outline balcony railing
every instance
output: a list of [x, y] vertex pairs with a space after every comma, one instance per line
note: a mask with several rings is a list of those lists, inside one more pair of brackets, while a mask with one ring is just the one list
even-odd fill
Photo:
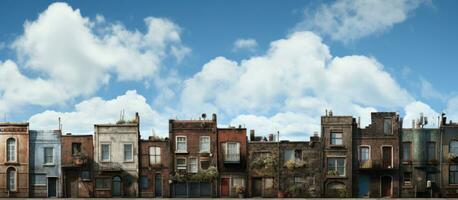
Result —
[[365, 170], [372, 169], [376, 169], [381, 170], [379, 169], [389, 170], [394, 168], [391, 162], [392, 161], [388, 161], [372, 160], [366, 160], [364, 161], [359, 161], [359, 169], [367, 169]]
[[359, 161], [359, 165], [361, 169], [369, 169], [373, 168], [373, 164], [372, 160], [362, 160], [364, 161]]
[[236, 154], [225, 154], [224, 158], [224, 162], [227, 163], [239, 163], [240, 161], [240, 154], [234, 153]]
[[102, 171], [121, 171], [122, 167], [120, 163], [108, 162], [104, 163], [101, 163], [99, 167], [99, 170]]

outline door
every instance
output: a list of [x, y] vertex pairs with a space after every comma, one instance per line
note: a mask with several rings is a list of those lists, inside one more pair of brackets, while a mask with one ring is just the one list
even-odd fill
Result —
[[67, 172], [65, 188], [66, 190], [66, 197], [70, 197], [74, 198], [78, 197], [78, 177], [76, 172], [70, 171], [68, 172]]
[[229, 178], [222, 178], [221, 181], [221, 196], [225, 196], [225, 197], [229, 196]]
[[116, 196], [121, 196], [121, 178], [119, 176], [115, 176], [114, 178], [113, 176], [112, 183], [112, 196], [118, 197]]
[[162, 195], [162, 178], [161, 174], [156, 174], [155, 177], [155, 197], [161, 197]]
[[252, 192], [253, 190], [253, 197], [261, 197], [262, 195], [262, 179], [260, 178], [254, 178], [253, 181]]
[[382, 176], [381, 179], [381, 191], [382, 197], [391, 197], [392, 195], [392, 180], [390, 176]]
[[390, 147], [382, 147], [383, 164], [383, 167], [386, 168], [392, 168], [392, 148]]
[[57, 197], [57, 178], [48, 178], [48, 197]]
[[360, 175], [358, 181], [358, 197], [369, 197], [369, 183], [370, 185], [369, 176], [367, 175]]

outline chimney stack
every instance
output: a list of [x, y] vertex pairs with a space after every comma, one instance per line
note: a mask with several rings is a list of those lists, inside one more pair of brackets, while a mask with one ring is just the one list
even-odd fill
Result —
[[250, 130], [250, 141], [254, 141], [255, 139], [255, 130]]

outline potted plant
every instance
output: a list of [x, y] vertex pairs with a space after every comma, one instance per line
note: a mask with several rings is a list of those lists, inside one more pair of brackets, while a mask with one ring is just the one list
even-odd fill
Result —
[[302, 184], [294, 183], [296, 184], [291, 185], [288, 189], [288, 191], [291, 195], [291, 197], [298, 197], [302, 192]]
[[84, 153], [78, 152], [73, 156], [73, 161], [75, 166], [82, 166], [84, 164], [86, 157], [86, 155], [82, 154]]
[[245, 191], [244, 187], [240, 185], [236, 185], [235, 189], [237, 194], [238, 194], [239, 199], [240, 198], [244, 198], [244, 191]]
[[285, 167], [290, 170], [293, 170], [295, 167], [295, 161], [293, 160], [288, 160], [288, 161], [284, 163], [284, 167]]

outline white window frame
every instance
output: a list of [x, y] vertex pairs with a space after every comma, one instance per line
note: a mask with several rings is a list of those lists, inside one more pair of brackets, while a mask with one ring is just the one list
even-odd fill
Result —
[[[162, 158], [161, 151], [161, 147], [157, 146], [150, 146], [148, 150], [149, 156], [149, 164], [152, 165], [161, 164], [161, 156]], [[153, 150], [154, 152], [150, 151]], [[152, 162], [153, 160], [154, 162], [154, 163]]]
[[[175, 161], [176, 163], [176, 170], [185, 170], [186, 172], [187, 168], [187, 159], [184, 157], [178, 157], [178, 159], [177, 157]], [[178, 161], [179, 160], [180, 160], [183, 159], [184, 161], [184, 165], [183, 163], [184, 168], [179, 168]]]
[[[187, 136], [176, 136], [175, 141], [176, 141], [175, 144], [176, 146], [175, 151], [177, 153], [187, 153]], [[178, 147], [178, 142], [179, 144], [178, 138], [185, 138], [185, 142], [184, 140], [185, 146], [185, 150], [179, 150]]]
[[[199, 141], [199, 152], [202, 153], [210, 153], [211, 151], [211, 141], [210, 136], [200, 136]], [[206, 139], [208, 139], [208, 144], [206, 144], [208, 147], [208, 149], [204, 149], [203, 146], [204, 145], [203, 142], [204, 137]]]
[[368, 160], [371, 160], [371, 146], [369, 145], [360, 145], [358, 148], [358, 159], [360, 162], [364, 160], [362, 160], [361, 149], [364, 148], [368, 148]]
[[[226, 142], [224, 143], [225, 151], [225, 155], [224, 157], [225, 161], [234, 162], [240, 161], [240, 142], [232, 142], [228, 141], [230, 142]], [[236, 144], [237, 148], [236, 146], [237, 151], [238, 152], [236, 152], [238, 156], [236, 160], [234, 160], [228, 159], [227, 154], [228, 156], [230, 152], [229, 151], [229, 147], [228, 149], [229, 145], [227, 144]]]
[[333, 170], [338, 172], [337, 167], [338, 169], [338, 163], [337, 159], [343, 159], [344, 161], [344, 166], [343, 164], [344, 168], [344, 174], [340, 175], [339, 173], [338, 177], [346, 177], [346, 172], [347, 168], [346, 164], [347, 160], [345, 157], [334, 157], [330, 156], [332, 157], [328, 157], [326, 158], [327, 166], [326, 164], [327, 171], [331, 171], [329, 169], [329, 159], [335, 159], [335, 169], [333, 169]]
[[[110, 162], [111, 160], [111, 144], [109, 143], [101, 143], [100, 146], [100, 158], [101, 162]], [[108, 159], [104, 160], [103, 157], [103, 146], [106, 145], [108, 146]]]
[[[54, 147], [43, 147], [43, 153], [44, 157], [42, 158], [44, 158], [43, 163], [45, 165], [53, 165], [54, 163]], [[52, 150], [51, 153], [51, 162], [45, 162], [47, 161], [47, 157], [48, 157], [46, 153], [46, 149], [50, 149]]]
[[[134, 156], [134, 152], [133, 154], [134, 148], [134, 147], [133, 143], [123, 143], [123, 161], [126, 162], [133, 162], [134, 158], [133, 158]], [[130, 145], [131, 148], [130, 155], [131, 153], [130, 157], [131, 155], [130, 159], [126, 159], [126, 145]]]
[[[199, 169], [199, 160], [195, 157], [189, 157], [188, 160], [187, 164], [189, 165], [188, 168], [189, 169], [188, 172], [191, 173], [197, 173]], [[195, 163], [192, 163], [192, 161], [195, 161]]]
[[[344, 137], [343, 132], [331, 131], [330, 134], [330, 145], [333, 145], [340, 146], [344, 145]], [[336, 144], [333, 144], [333, 134], [336, 134], [336, 140], [339, 139], [340, 139], [341, 143], [342, 144], [337, 144], [337, 141]], [[337, 134], [340, 134], [340, 138], [337, 138]]]
[[[46, 183], [47, 179], [46, 174], [42, 174], [38, 173], [39, 174], [35, 174], [31, 175], [35, 177], [34, 178], [35, 182], [32, 183], [32, 185], [37, 186], [46, 186]], [[36, 176], [44, 176], [45, 180], [45, 183], [39, 184], [36, 183]]]
[[[14, 167], [8, 167], [6, 170], [6, 185], [7, 191], [14, 192], [16, 192], [18, 188], [17, 171], [18, 170]], [[10, 186], [9, 180], [10, 180], [9, 174], [10, 170], [14, 171], [14, 189], [12, 189], [8, 186]]]
[[[391, 149], [391, 166], [389, 167], [393, 168], [394, 166], [394, 149], [392, 145], [381, 145], [380, 149], [381, 155], [380, 153], [381, 162], [383, 162], [383, 147], [390, 147]], [[413, 159], [412, 157], [412, 153], [411, 155], [411, 159]], [[411, 148], [411, 152], [413, 149], [414, 148]]]
[[[12, 163], [17, 162], [18, 158], [17, 160], [17, 142], [16, 138], [10, 137], [8, 138], [7, 138], [5, 142], [6, 144], [6, 151], [5, 151], [7, 155], [6, 156], [6, 160], [8, 163]], [[9, 149], [8, 142], [10, 139], [14, 141], [14, 150], [13, 154], [14, 156], [14, 160], [9, 160]]]

